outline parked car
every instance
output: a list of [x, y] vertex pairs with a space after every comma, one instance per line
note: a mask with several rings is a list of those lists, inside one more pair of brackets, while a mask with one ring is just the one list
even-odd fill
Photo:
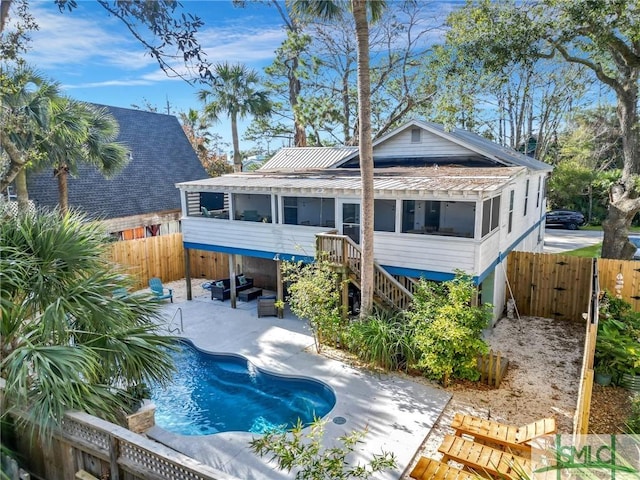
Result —
[[628, 238], [631, 243], [635, 245], [636, 249], [636, 251], [633, 257], [634, 260], [640, 260], [640, 235], [635, 235], [633, 236], [629, 236]]
[[575, 230], [586, 223], [584, 215], [580, 212], [567, 210], [552, 210], [547, 212], [545, 222], [547, 226], [559, 226], [571, 230]]

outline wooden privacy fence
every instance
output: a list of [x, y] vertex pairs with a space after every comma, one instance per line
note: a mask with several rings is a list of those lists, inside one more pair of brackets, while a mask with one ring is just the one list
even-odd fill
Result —
[[[581, 321], [590, 301], [593, 259], [554, 254], [541, 254], [525, 252], [512, 252], [508, 259], [508, 278], [518, 310], [521, 315], [539, 316], [547, 318], [563, 319], [575, 321]], [[631, 303], [635, 311], [640, 311], [640, 262], [634, 261], [599, 259], [597, 263], [601, 289], [615, 293], [617, 275], [622, 273], [623, 283], [620, 293], [621, 297]]]
[[[113, 261], [123, 266], [125, 272], [131, 275], [135, 280], [134, 288], [139, 289], [147, 287], [149, 278], [158, 277], [164, 282], [168, 282], [185, 278], [185, 261], [182, 234], [177, 233], [134, 240], [116, 242], [110, 245], [108, 251], [108, 257]], [[228, 277], [228, 258], [226, 254], [196, 250], [189, 250], [189, 255], [192, 278], [198, 278], [215, 279]]]

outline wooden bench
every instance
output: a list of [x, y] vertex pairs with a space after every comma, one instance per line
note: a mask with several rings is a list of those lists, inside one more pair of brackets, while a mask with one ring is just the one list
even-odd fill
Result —
[[530, 459], [520, 456], [457, 436], [447, 434], [438, 450], [443, 456], [442, 462], [454, 461], [463, 465], [467, 468], [481, 476], [489, 476], [517, 479], [521, 478], [520, 473], [525, 472], [530, 476], [533, 469], [533, 465]]
[[531, 448], [530, 442], [536, 438], [546, 435], [552, 434], [556, 432], [556, 424], [554, 418], [545, 418], [529, 424], [519, 427], [468, 415], [456, 413], [451, 425], [455, 432], [455, 436], [469, 435], [477, 442], [495, 444], [505, 448], [526, 452], [530, 452]]
[[410, 477], [419, 480], [475, 480], [476, 476], [470, 473], [448, 465], [433, 459], [424, 457], [420, 457], [419, 461], [410, 474]]

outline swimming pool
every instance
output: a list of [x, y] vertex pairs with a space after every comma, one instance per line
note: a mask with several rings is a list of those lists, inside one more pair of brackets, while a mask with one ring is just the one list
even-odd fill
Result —
[[257, 367], [242, 355], [206, 353], [185, 342], [180, 342], [178, 351], [172, 352], [177, 370], [172, 383], [164, 390], [152, 385], [152, 399], [156, 406], [155, 420], [157, 425], [171, 432], [186, 435], [205, 435], [231, 431], [242, 431], [254, 433], [263, 433], [271, 429], [289, 428], [296, 424], [299, 417], [305, 425], [311, 423], [315, 417], [323, 417], [334, 407], [336, 399], [333, 390], [322, 382], [309, 378], [280, 375]]

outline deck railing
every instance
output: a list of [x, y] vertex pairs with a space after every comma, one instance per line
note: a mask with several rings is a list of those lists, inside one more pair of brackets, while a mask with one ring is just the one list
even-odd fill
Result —
[[[346, 235], [324, 233], [317, 235], [316, 251], [326, 253], [328, 261], [347, 267], [354, 282], [359, 286], [361, 279], [360, 272], [362, 253], [358, 245]], [[405, 310], [409, 308], [413, 299], [413, 294], [376, 262], [374, 262], [374, 297], [384, 304], [398, 310]]]

